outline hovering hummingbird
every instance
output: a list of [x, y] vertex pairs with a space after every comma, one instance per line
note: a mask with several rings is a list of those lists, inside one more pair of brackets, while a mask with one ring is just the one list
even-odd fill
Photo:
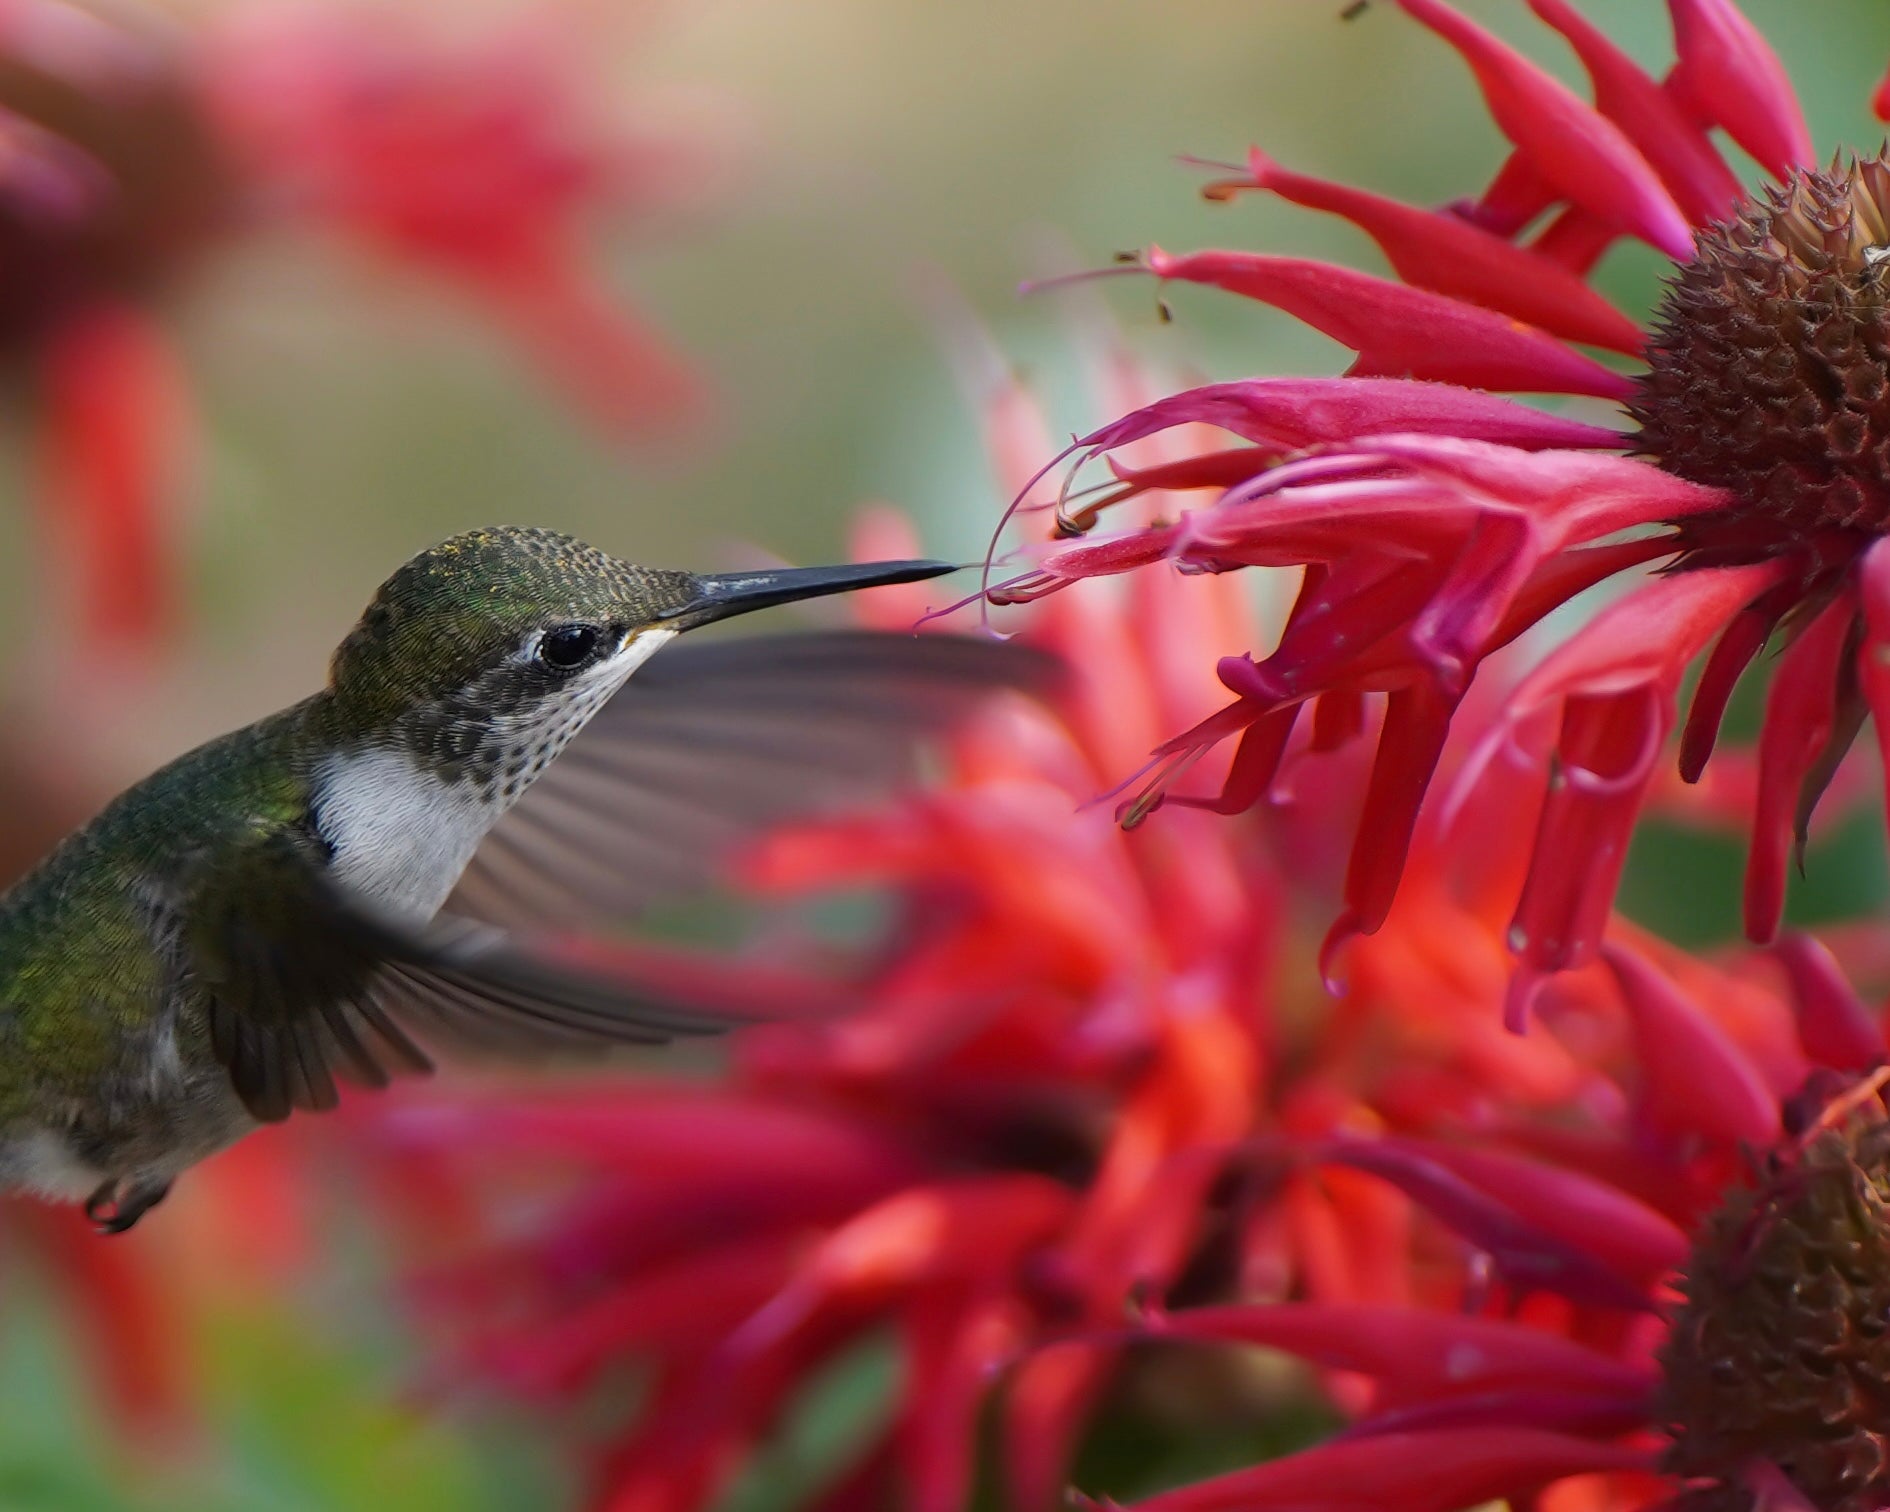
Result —
[[895, 773], [919, 736], [945, 726], [994, 686], [1031, 683], [1037, 663], [984, 640], [835, 631], [687, 645], [628, 679], [683, 632], [756, 609], [853, 589], [932, 578], [953, 566], [928, 560], [717, 575], [643, 569], [552, 531], [506, 527], [464, 533], [414, 557], [386, 582], [333, 656], [326, 688], [281, 712], [201, 746], [131, 788], [0, 898], [0, 1184], [78, 1202], [104, 1231], [124, 1231], [163, 1197], [180, 1171], [263, 1123], [336, 1105], [338, 1081], [379, 1088], [398, 1074], [430, 1071], [432, 1047], [524, 1051], [657, 1043], [728, 1026], [709, 1011], [570, 965], [532, 943], [532, 931], [617, 921], [653, 897], [706, 881], [732, 841], [770, 819]]

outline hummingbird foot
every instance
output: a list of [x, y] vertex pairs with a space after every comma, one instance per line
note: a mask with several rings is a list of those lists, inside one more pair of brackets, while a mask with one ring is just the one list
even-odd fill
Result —
[[124, 1178], [113, 1178], [100, 1185], [84, 1203], [84, 1213], [102, 1234], [126, 1233], [149, 1210], [163, 1200], [169, 1192], [171, 1183], [167, 1180]]

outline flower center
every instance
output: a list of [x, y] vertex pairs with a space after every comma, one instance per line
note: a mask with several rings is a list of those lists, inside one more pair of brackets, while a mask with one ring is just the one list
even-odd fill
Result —
[[1801, 531], [1823, 527], [1890, 532], [1890, 164], [1881, 156], [1841, 172], [1803, 173], [1744, 206], [1736, 217], [1699, 233], [1694, 260], [1679, 269], [1657, 314], [1648, 350], [1649, 367], [1628, 407], [1640, 430], [1633, 448], [1682, 478], [1736, 491], [1745, 502], [1741, 513]]
[[1662, 1351], [1663, 1386], [1657, 1411], [1671, 1438], [1662, 1466], [1670, 1473], [1704, 1483], [1675, 1504], [1689, 1512], [1748, 1512], [1765, 1477], [1781, 1473], [1819, 1512], [1870, 1512], [1890, 1501], [1890, 1125], [1873, 1099], [1874, 1117], [1820, 1130], [1785, 1152], [1774, 1152], [1754, 1186], [1732, 1194], [1703, 1230], [1682, 1283], [1684, 1298]]

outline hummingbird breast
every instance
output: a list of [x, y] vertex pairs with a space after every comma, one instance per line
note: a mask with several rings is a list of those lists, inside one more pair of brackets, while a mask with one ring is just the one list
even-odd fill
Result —
[[315, 825], [330, 850], [335, 880], [392, 909], [427, 919], [444, 904], [487, 833], [642, 662], [673, 637], [673, 632], [650, 630], [608, 663], [544, 695], [519, 704], [506, 688], [483, 684], [414, 713], [393, 739], [358, 744], [330, 753], [314, 767], [311, 811]]
[[405, 749], [377, 747], [334, 754], [317, 767], [312, 815], [317, 829], [330, 850], [335, 880], [387, 907], [429, 918], [445, 901], [485, 835], [509, 805], [503, 789], [464, 776], [449, 780], [429, 771]]

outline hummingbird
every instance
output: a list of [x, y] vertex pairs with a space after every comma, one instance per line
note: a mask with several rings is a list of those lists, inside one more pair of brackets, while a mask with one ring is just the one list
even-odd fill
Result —
[[122, 1233], [161, 1200], [182, 1171], [261, 1125], [336, 1106], [341, 1083], [371, 1088], [432, 1069], [435, 1051], [576, 1052], [719, 1031], [731, 1021], [701, 1005], [576, 965], [547, 936], [619, 922], [655, 898], [707, 882], [729, 847], [767, 822], [897, 775], [921, 736], [944, 728], [995, 687], [1031, 685], [1042, 663], [987, 639], [834, 630], [669, 645], [697, 627], [795, 600], [940, 576], [954, 564], [920, 560], [723, 574], [648, 569], [544, 528], [502, 527], [466, 532], [418, 554], [388, 578], [331, 658], [326, 687], [290, 707], [196, 748], [127, 790], [0, 897], [0, 1186], [82, 1204], [101, 1231]]

